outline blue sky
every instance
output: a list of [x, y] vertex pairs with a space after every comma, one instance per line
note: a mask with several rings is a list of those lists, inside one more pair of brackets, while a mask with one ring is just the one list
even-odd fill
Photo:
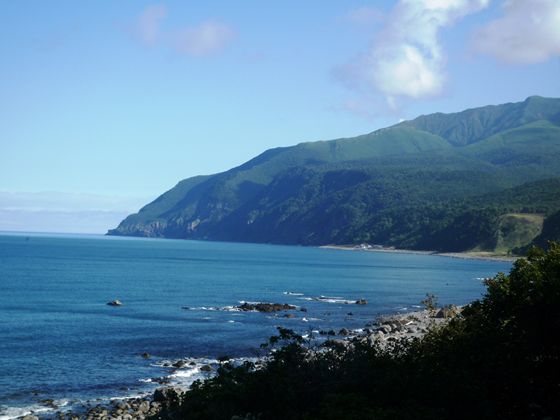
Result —
[[421, 114], [458, 111], [470, 107], [523, 100], [528, 95], [560, 97], [560, 2], [556, 0], [500, 0], [292, 1], [272, 2], [250, 1], [165, 1], [31, 1], [3, 2], [0, 33], [0, 230], [23, 230], [104, 232], [127, 214], [187, 177], [227, 170], [272, 147], [362, 134]]

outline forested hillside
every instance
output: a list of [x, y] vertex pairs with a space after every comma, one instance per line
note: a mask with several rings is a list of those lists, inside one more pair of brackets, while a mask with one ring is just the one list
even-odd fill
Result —
[[354, 138], [306, 143], [269, 150], [240, 166], [219, 174], [186, 179], [135, 214], [128, 216], [110, 235], [122, 235], [313, 245], [367, 243], [405, 248], [447, 251], [520, 249], [542, 233], [543, 220], [560, 210], [560, 99], [530, 97], [523, 102], [478, 108], [452, 114], [432, 114]]

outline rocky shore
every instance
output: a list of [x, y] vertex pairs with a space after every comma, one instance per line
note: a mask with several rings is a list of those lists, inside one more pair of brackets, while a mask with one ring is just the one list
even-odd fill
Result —
[[369, 323], [360, 331], [342, 329], [336, 334], [339, 338], [328, 339], [323, 346], [340, 345], [346, 347], [351, 346], [357, 343], [372, 345], [377, 342], [383, 346], [389, 342], [405, 338], [409, 339], [422, 337], [430, 328], [444, 324], [461, 312], [462, 308], [454, 305], [447, 306], [433, 310], [424, 310], [400, 314], [379, 317], [374, 321]]
[[[341, 346], [348, 347], [358, 343], [370, 345], [376, 343], [384, 345], [397, 339], [421, 337], [432, 327], [443, 324], [453, 317], [460, 313], [462, 308], [450, 305], [439, 309], [423, 310], [401, 314], [382, 316], [366, 324], [361, 330], [350, 330], [343, 328], [338, 331], [319, 331], [316, 338], [321, 347]], [[59, 409], [54, 403], [47, 401], [43, 404], [52, 409], [48, 412], [32, 413], [18, 418], [22, 420], [141, 420], [155, 416], [168, 405], [178, 400], [187, 389], [183, 387], [166, 385], [155, 390], [152, 394], [140, 397], [120, 399], [93, 404], [89, 403], [70, 410]], [[263, 312], [296, 309], [277, 304], [273, 308], [267, 306]], [[171, 366], [180, 369], [187, 365], [186, 360], [179, 360]], [[205, 371], [210, 375], [216, 370], [209, 365], [203, 365], [200, 370]], [[154, 382], [163, 384], [167, 381], [158, 381], [155, 377]], [[219, 364], [227, 360], [218, 360]]]

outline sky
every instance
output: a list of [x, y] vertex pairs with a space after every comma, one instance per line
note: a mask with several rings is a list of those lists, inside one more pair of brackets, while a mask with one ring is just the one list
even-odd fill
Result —
[[364, 134], [425, 113], [458, 111], [482, 105], [521, 101], [532, 95], [560, 98], [560, 0], [408, 0], [204, 1], [115, 1], [102, 0], [62, 1], [21, 0], [1, 3], [0, 50], [0, 231], [33, 231], [102, 233], [186, 177], [223, 171], [245, 162], [269, 148]]

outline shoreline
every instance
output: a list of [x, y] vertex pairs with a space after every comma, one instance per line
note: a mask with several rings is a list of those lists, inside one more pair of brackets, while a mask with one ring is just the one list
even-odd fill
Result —
[[[121, 397], [115, 396], [93, 400], [75, 400], [70, 404], [57, 406], [55, 401], [40, 405], [35, 405], [33, 409], [14, 415], [2, 416], [2, 419], [35, 420], [125, 420], [144, 420], [149, 417], [154, 417], [172, 401], [188, 391], [193, 381], [187, 384], [179, 381], [160, 382], [156, 380], [164, 378], [152, 378], [161, 385], [150, 392]], [[420, 338], [426, 334], [430, 328], [444, 324], [452, 317], [435, 316], [437, 311], [430, 313], [427, 309], [420, 309], [406, 312], [395, 312], [380, 314], [358, 329], [341, 328], [338, 332], [314, 331], [315, 335], [312, 339], [316, 341], [316, 351], [332, 346], [340, 345], [350, 347], [357, 343], [368, 345], [378, 343], [383, 346], [392, 341], [405, 338], [409, 339]], [[218, 367], [222, 362], [216, 360], [204, 359], [205, 364], [199, 363], [195, 366], [191, 363], [194, 359], [186, 357], [168, 362], [170, 367], [175, 367], [166, 378], [187, 376], [191, 377], [190, 372], [206, 373], [202, 379], [209, 379], [215, 375]], [[251, 359], [255, 361], [254, 357], [247, 356], [231, 359], [232, 363], [239, 363]], [[205, 370], [202, 366], [210, 366], [212, 363], [212, 369]], [[451, 305], [458, 313], [461, 307]], [[267, 354], [259, 358], [266, 359]]]
[[326, 249], [353, 251], [360, 251], [369, 252], [388, 253], [409, 254], [441, 256], [442, 257], [475, 260], [481, 260], [507, 262], [513, 262], [520, 258], [524, 258], [521, 256], [510, 256], [503, 254], [479, 251], [465, 252], [442, 252], [422, 250], [414, 250], [393, 248], [381, 247], [374, 247], [368, 248], [357, 245], [322, 245], [317, 248]]

